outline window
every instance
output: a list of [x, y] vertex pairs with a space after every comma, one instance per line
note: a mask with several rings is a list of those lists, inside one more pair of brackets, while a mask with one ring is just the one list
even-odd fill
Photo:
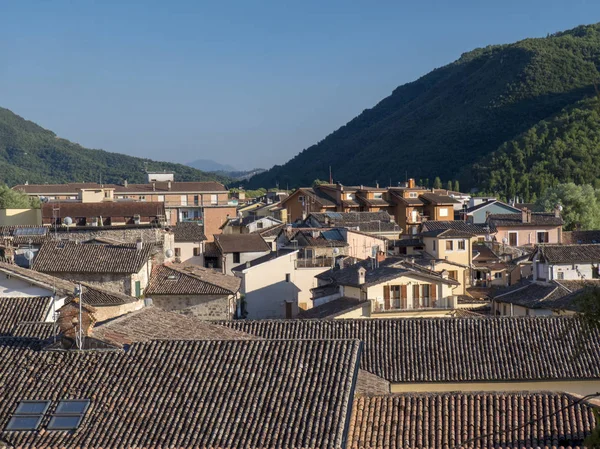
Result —
[[164, 202], [165, 200], [165, 196], [163, 195], [158, 195], [158, 201], [160, 202]]
[[181, 248], [176, 247], [174, 250], [174, 252], [176, 257], [180, 257], [181, 255]]
[[452, 271], [448, 271], [448, 276], [449, 278], [454, 280], [458, 280], [458, 271], [456, 270], [450, 270]]
[[449, 251], [453, 251], [453, 240], [446, 240], [446, 250]]
[[466, 247], [465, 240], [459, 240], [458, 243], [458, 250], [462, 250], [464, 251]]
[[592, 267], [592, 277], [593, 279], [597, 279], [600, 278], [600, 270], [598, 266], [594, 267]]
[[201, 255], [201, 252], [199, 247], [194, 247], [193, 250], [193, 255], [196, 256], [196, 257]]
[[418, 196], [419, 195], [415, 192], [409, 192], [409, 198], [417, 198]]
[[290, 273], [286, 273], [285, 278], [286, 282], [290, 283], [289, 282], [291, 281], [291, 275]]
[[211, 194], [211, 204], [213, 205], [217, 205], [218, 203], [218, 195], [216, 194]]
[[199, 197], [200, 196], [196, 195], [194, 197], [194, 205], [197, 206], [199, 205]]
[[549, 241], [549, 235], [547, 231], [538, 231], [537, 234], [537, 243], [539, 244], [548, 243]]
[[238, 252], [234, 252], [233, 255], [233, 263], [241, 263], [240, 260], [240, 253]]
[[378, 193], [374, 193], [374, 198], [377, 199], [382, 199], [383, 197], [383, 193], [379, 192]]
[[346, 195], [346, 199], [349, 200], [353, 200], [355, 199], [355, 195], [352, 193], [347, 193]]
[[500, 272], [498, 272], [494, 274], [494, 278], [497, 279], [501, 279], [502, 277], [502, 273]]
[[557, 273], [557, 279], [560, 280], [564, 280], [564, 272], [560, 271], [558, 272]]
[[89, 406], [89, 400], [69, 400], [67, 401], [60, 401], [48, 425], [48, 430], [70, 430], [77, 429], [83, 418]]
[[146, 201], [146, 196], [142, 195], [139, 196], [139, 201]]
[[518, 233], [516, 232], [510, 232], [508, 233], [509, 241], [509, 245], [512, 246], [518, 246]]
[[436, 242], [435, 238], [432, 242], [433, 250], [434, 251], [436, 251]]
[[256, 225], [257, 229], [263, 229], [264, 227], [264, 226], [263, 222], [257, 222]]
[[32, 401], [27, 400], [19, 402], [19, 403], [15, 412], [8, 423], [5, 430], [9, 431], [28, 430], [37, 430], [40, 423], [50, 404], [50, 401]]
[[392, 305], [395, 308], [401, 308], [401, 286], [399, 285], [391, 285], [390, 288], [391, 299], [393, 300]]
[[503, 315], [507, 315], [507, 305], [505, 304], [503, 304]]
[[105, 198], [109, 198], [110, 196], [110, 192], [108, 191], [104, 191], [104, 196]]
[[305, 197], [303, 196], [299, 196], [298, 198], [298, 202], [304, 203]]
[[525, 312], [526, 316], [529, 316], [530, 314], [530, 309], [528, 308], [527, 307]]
[[448, 217], [448, 209], [446, 208], [440, 208], [439, 211], [439, 216], [442, 217]]
[[183, 206], [187, 206], [187, 196], [185, 195], [181, 195], [180, 197], [181, 205]]

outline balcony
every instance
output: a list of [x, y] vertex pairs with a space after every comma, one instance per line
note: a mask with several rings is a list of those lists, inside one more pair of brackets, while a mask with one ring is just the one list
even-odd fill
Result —
[[330, 267], [334, 266], [335, 262], [335, 258], [329, 257], [319, 257], [315, 258], [298, 258], [296, 261], [296, 268], [307, 268], [326, 267]]
[[[411, 311], [430, 310], [448, 310], [455, 309], [457, 304], [457, 299], [453, 296], [439, 299], [429, 298], [419, 298], [418, 300], [414, 300], [413, 302], [396, 298], [392, 298], [384, 301], [383, 304], [377, 301], [373, 301], [373, 312], [376, 313]], [[386, 301], [389, 301], [389, 307], [385, 308]]]

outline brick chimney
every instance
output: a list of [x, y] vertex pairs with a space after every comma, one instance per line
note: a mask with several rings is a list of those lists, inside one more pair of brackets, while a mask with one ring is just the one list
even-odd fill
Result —
[[414, 188], [415, 186], [415, 179], [413, 178], [409, 178], [408, 183], [408, 188]]
[[386, 253], [383, 251], [379, 251], [377, 254], [377, 261], [380, 262], [385, 261], [386, 259]]
[[529, 212], [527, 208], [523, 208], [521, 212], [522, 214], [522, 223], [529, 223], [530, 221], [530, 217]]

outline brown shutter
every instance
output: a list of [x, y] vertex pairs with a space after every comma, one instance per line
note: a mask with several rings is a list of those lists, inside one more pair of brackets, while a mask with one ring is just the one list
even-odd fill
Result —
[[430, 293], [431, 303], [431, 307], [435, 307], [436, 306], [437, 292], [437, 285], [435, 284], [431, 284], [430, 287]]
[[401, 307], [402, 309], [406, 309], [407, 305], [407, 285], [401, 285]]
[[419, 289], [419, 285], [417, 284], [415, 285], [413, 285], [413, 299], [419, 299], [420, 297]]
[[390, 308], [390, 287], [389, 285], [385, 285], [384, 288], [384, 308], [385, 310], [389, 310]]

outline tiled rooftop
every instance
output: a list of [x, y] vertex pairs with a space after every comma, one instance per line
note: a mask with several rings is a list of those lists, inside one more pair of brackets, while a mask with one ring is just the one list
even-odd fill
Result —
[[197, 224], [193, 222], [180, 222], [175, 226], [173, 227], [173, 231], [175, 242], [199, 242], [207, 240], [207, 239], [204, 233], [204, 227]]
[[177, 264], [169, 265], [156, 265], [153, 267], [152, 274], [149, 285], [144, 293], [149, 296], [156, 295], [220, 295], [227, 296], [236, 293], [240, 287], [240, 279], [233, 276], [228, 276], [216, 271], [195, 265]]
[[[277, 341], [255, 340], [219, 341], [161, 341], [132, 344], [127, 350], [37, 351], [22, 344], [17, 346], [6, 341], [0, 342], [0, 439], [15, 448], [113, 448], [117, 449], [134, 448], [339, 448], [345, 446], [345, 426], [349, 415], [356, 375], [360, 343], [356, 341]], [[52, 401], [51, 412], [59, 399], [90, 399], [90, 405], [79, 427], [73, 431], [47, 431], [49, 416], [42, 418], [39, 431], [5, 431], [7, 423], [20, 400], [47, 399]]]
[[530, 318], [526, 317], [499, 317], [492, 319], [485, 318], [373, 319], [320, 320], [273, 320], [221, 322], [226, 326], [264, 338], [356, 338], [364, 341], [364, 349], [360, 367], [393, 383], [415, 382], [520, 381], [571, 379], [600, 379], [600, 331], [595, 329], [583, 338], [579, 320], [565, 317]]
[[150, 257], [152, 245], [146, 243], [139, 251], [135, 244], [117, 245], [104, 245], [51, 240], [45, 242], [40, 249], [32, 267], [34, 270], [47, 273], [99, 273], [130, 274], [139, 272]]
[[519, 227], [542, 226], [560, 226], [564, 223], [561, 217], [556, 217], [554, 213], [533, 212], [531, 215], [531, 221], [524, 223], [522, 217], [522, 213], [504, 214], [492, 214], [488, 216], [488, 222], [492, 228], [497, 227]]
[[260, 234], [253, 233], [251, 234], [219, 234], [214, 236], [215, 243], [222, 254], [240, 252], [238, 253], [249, 252], [264, 252], [270, 250], [270, 246], [265, 241]]
[[537, 249], [542, 261], [544, 261], [555, 264], [592, 263], [596, 263], [600, 262], [600, 243], [598, 244], [582, 244], [560, 245], [539, 245]]
[[[406, 449], [470, 447], [506, 449], [521, 448], [525, 449], [582, 446], [583, 440], [595, 427], [595, 420], [590, 403], [575, 403], [578, 398], [562, 393], [539, 392], [535, 393], [508, 392], [504, 393], [457, 393], [436, 394], [407, 394], [358, 397], [355, 401], [349, 431], [348, 449], [371, 448]], [[546, 415], [552, 415], [546, 419], [539, 419]], [[505, 430], [520, 428], [511, 432]]]
[[13, 335], [13, 331], [18, 324], [24, 322], [43, 322], [50, 311], [52, 301], [52, 297], [0, 297], [0, 337]]

